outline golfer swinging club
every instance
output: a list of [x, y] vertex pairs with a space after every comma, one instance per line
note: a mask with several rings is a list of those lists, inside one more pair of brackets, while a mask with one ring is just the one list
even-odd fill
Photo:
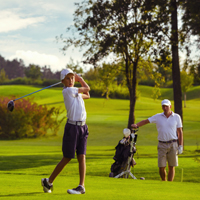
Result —
[[175, 174], [175, 166], [178, 166], [178, 158], [177, 154], [181, 154], [183, 150], [183, 140], [182, 123], [181, 119], [179, 115], [171, 111], [171, 103], [168, 99], [164, 99], [162, 102], [162, 108], [164, 112], [162, 113], [157, 114], [147, 119], [131, 125], [133, 128], [137, 128], [147, 124], [148, 123], [155, 123], [157, 128], [158, 134], [158, 161], [159, 173], [162, 180], [165, 181], [167, 180], [166, 176], [166, 164], [168, 160], [168, 181], [173, 181]]
[[[85, 194], [84, 180], [85, 182], [86, 167], [85, 158], [88, 133], [88, 128], [86, 124], [86, 114], [85, 105], [83, 99], [89, 99], [90, 97], [89, 92], [90, 88], [87, 84], [83, 79], [83, 78], [74, 73], [71, 69], [64, 69], [61, 73], [61, 80], [64, 85], [63, 91], [62, 91], [64, 99], [65, 106], [67, 111], [67, 121], [64, 132], [62, 148], [63, 153], [63, 157], [57, 165], [49, 178], [45, 178], [41, 180], [44, 192], [51, 193], [53, 186], [53, 181], [62, 170], [70, 161], [71, 159], [75, 157], [75, 150], [77, 155], [77, 159], [79, 163], [79, 171], [80, 181], [78, 187], [73, 189], [69, 189], [66, 191], [70, 194]], [[75, 82], [80, 82], [81, 86], [80, 88], [73, 87]]]

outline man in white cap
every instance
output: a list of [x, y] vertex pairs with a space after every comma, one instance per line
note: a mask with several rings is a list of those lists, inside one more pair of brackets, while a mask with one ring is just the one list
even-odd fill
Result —
[[[44, 192], [51, 193], [53, 186], [53, 181], [62, 170], [70, 161], [71, 159], [75, 157], [75, 152], [77, 155], [77, 159], [79, 163], [79, 171], [80, 181], [78, 187], [73, 189], [69, 189], [66, 191], [70, 194], [85, 194], [85, 188], [84, 184], [86, 171], [86, 165], [85, 160], [87, 141], [88, 134], [89, 134], [87, 125], [86, 124], [86, 114], [85, 105], [83, 99], [89, 99], [90, 97], [89, 92], [90, 88], [87, 84], [83, 79], [83, 78], [74, 73], [71, 69], [64, 69], [61, 73], [61, 80], [64, 86], [63, 91], [62, 90], [65, 105], [67, 112], [67, 121], [64, 132], [62, 148], [63, 153], [63, 157], [57, 165], [52, 173], [49, 178], [45, 178], [41, 179]], [[81, 84], [81, 88], [74, 87], [74, 82], [78, 82]]]
[[159, 173], [162, 180], [165, 181], [167, 180], [166, 165], [168, 161], [168, 181], [173, 181], [175, 174], [175, 167], [178, 166], [178, 157], [177, 155], [182, 153], [183, 149], [183, 140], [182, 121], [180, 115], [177, 114], [171, 111], [171, 103], [168, 99], [164, 99], [161, 104], [164, 112], [162, 113], [157, 114], [145, 120], [140, 121], [136, 124], [132, 124], [131, 127], [136, 128], [140, 127], [149, 123], [155, 123], [157, 128], [158, 134], [158, 161]]

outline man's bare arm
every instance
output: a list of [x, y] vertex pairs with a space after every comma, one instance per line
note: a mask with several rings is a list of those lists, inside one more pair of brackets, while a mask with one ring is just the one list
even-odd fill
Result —
[[183, 147], [183, 133], [182, 128], [177, 128], [177, 132], [178, 136], [179, 145], [182, 145]]
[[150, 123], [148, 119], [144, 120], [143, 120], [139, 122], [136, 124], [132, 124], [131, 127], [136, 128], [140, 127], [149, 123]]

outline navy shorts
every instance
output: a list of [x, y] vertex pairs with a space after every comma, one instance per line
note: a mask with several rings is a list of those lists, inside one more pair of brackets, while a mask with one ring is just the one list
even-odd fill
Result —
[[75, 151], [77, 155], [82, 154], [86, 154], [87, 139], [89, 134], [87, 125], [86, 124], [83, 126], [71, 125], [73, 124], [66, 123], [64, 132], [62, 148], [63, 154], [64, 157], [69, 158], [74, 158], [75, 156]]

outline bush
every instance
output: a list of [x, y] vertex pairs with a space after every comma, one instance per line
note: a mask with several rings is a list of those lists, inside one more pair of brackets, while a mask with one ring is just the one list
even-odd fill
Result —
[[11, 100], [7, 97], [1, 97], [0, 100], [0, 139], [12, 139], [29, 138], [33, 138], [46, 135], [50, 128], [54, 135], [56, 135], [59, 129], [60, 124], [64, 119], [64, 117], [58, 120], [59, 115], [64, 112], [57, 108], [53, 107], [48, 109], [46, 105], [39, 105], [33, 102], [32, 99], [21, 99], [17, 100], [13, 113], [7, 110], [7, 103]]

